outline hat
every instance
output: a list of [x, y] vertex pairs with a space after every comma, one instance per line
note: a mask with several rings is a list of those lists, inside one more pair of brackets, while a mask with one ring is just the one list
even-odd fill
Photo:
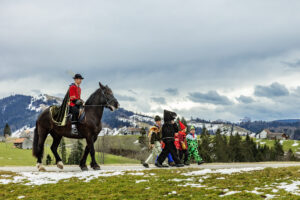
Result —
[[177, 115], [175, 112], [167, 111], [169, 110], [164, 110], [164, 120], [165, 122], [169, 122], [175, 119]]
[[76, 75], [72, 78], [75, 79], [85, 79], [80, 75], [82, 74], [74, 74]]
[[195, 130], [195, 127], [192, 125], [190, 129], [191, 130]]
[[161, 117], [157, 115], [157, 117], [156, 115], [154, 119], [157, 123], [157, 121], [161, 121]]
[[186, 127], [180, 120], [179, 123], [181, 130], [187, 129], [186, 128]]

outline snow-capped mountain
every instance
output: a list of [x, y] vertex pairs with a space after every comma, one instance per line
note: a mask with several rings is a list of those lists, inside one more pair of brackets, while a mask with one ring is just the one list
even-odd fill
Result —
[[31, 128], [35, 126], [35, 122], [40, 112], [48, 106], [56, 104], [60, 104], [60, 99], [58, 98], [49, 96], [49, 95], [42, 94], [37, 96], [18, 95], [14, 95], [1, 99], [0, 100], [0, 135], [3, 135], [3, 128], [7, 122], [10, 126], [12, 132], [17, 132], [14, 134], [18, 135], [17, 130], [24, 128]]

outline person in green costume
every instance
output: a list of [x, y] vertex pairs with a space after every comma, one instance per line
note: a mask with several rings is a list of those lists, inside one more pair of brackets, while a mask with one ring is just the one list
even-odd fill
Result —
[[186, 139], [187, 139], [188, 149], [189, 154], [188, 155], [188, 161], [190, 162], [193, 157], [199, 166], [200, 165], [204, 163], [203, 159], [200, 156], [198, 150], [198, 146], [197, 135], [195, 133], [195, 128], [196, 127], [192, 126], [190, 132], [187, 136]]

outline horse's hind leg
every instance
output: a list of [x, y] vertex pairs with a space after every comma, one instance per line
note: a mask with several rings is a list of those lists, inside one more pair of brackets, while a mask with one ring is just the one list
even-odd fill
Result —
[[38, 149], [37, 162], [37, 166], [40, 172], [41, 171], [45, 171], [47, 170], [43, 167], [42, 162], [43, 155], [44, 149], [44, 144], [48, 134], [48, 131], [44, 129], [40, 128], [40, 130], [38, 130], [40, 134], [38, 138]]
[[58, 168], [63, 169], [64, 166], [62, 161], [57, 151], [59, 145], [62, 138], [62, 136], [60, 136], [54, 133], [51, 133], [51, 135], [53, 138], [53, 142], [51, 146], [51, 150], [53, 153], [55, 157], [57, 166]]
[[88, 141], [88, 145], [90, 145], [90, 153], [92, 161], [91, 163], [91, 167], [95, 170], [100, 170], [100, 167], [97, 163], [95, 157], [95, 152], [94, 143], [97, 139], [98, 136], [96, 135], [93, 139], [89, 140]]

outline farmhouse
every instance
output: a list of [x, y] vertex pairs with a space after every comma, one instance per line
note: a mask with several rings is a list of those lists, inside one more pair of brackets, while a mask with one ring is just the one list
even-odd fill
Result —
[[130, 127], [126, 130], [128, 131], [127, 134], [134, 135], [140, 135], [141, 131], [141, 128], [138, 128]]
[[19, 138], [17, 139], [13, 142], [15, 147], [21, 149], [32, 149], [33, 141], [27, 138]]
[[278, 133], [272, 132], [268, 129], [264, 129], [264, 130], [257, 134], [256, 137], [258, 139], [274, 139], [285, 140], [289, 139], [289, 136], [287, 134], [283, 133]]

